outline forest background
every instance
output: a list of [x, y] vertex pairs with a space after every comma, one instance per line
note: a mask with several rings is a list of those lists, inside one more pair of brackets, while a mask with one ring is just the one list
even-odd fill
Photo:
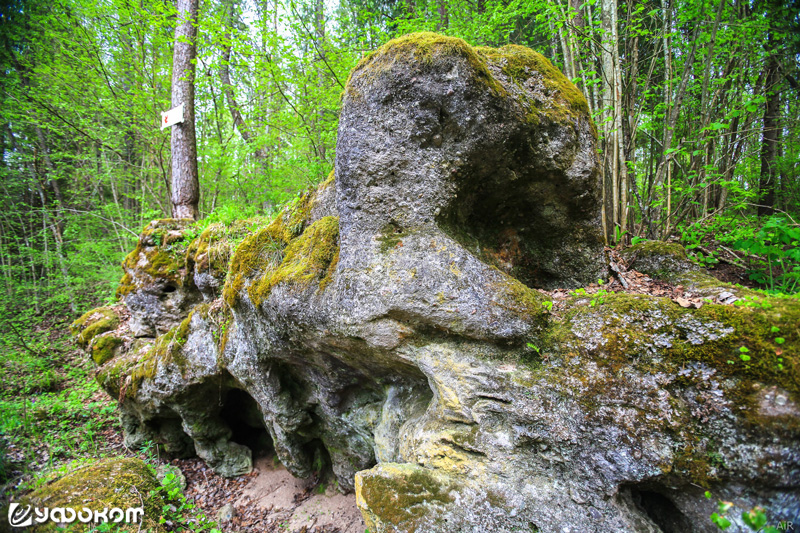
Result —
[[[792, 293], [800, 288], [800, 0], [203, 0], [199, 12], [195, 92], [201, 219], [197, 227], [259, 215], [271, 216], [302, 189], [322, 181], [333, 168], [341, 95], [350, 71], [362, 57], [395, 36], [414, 31], [437, 31], [481, 46], [526, 45], [544, 54], [584, 92], [598, 129], [603, 170], [603, 224], [608, 245], [621, 245], [644, 238], [682, 240], [696, 261], [710, 267], [722, 261], [735, 264], [766, 291]], [[4, 378], [0, 403], [0, 451], [29, 420], [24, 396], [63, 390], [63, 347], [52, 336], [82, 312], [100, 303], [113, 301], [123, 256], [132, 249], [139, 231], [152, 219], [170, 217], [170, 131], [159, 129], [160, 112], [169, 108], [176, 7], [168, 0], [5, 0], [0, 7], [0, 343]], [[54, 440], [46, 456], [69, 455], [68, 444]]]

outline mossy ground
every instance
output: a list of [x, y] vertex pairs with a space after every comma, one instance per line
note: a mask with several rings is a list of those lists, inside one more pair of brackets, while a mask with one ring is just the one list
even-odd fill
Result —
[[[49, 482], [34, 491], [25, 499], [40, 507], [47, 507], [51, 509], [58, 507], [71, 508], [78, 512], [85, 508], [95, 511], [115, 508], [124, 509], [140, 507], [144, 507], [144, 518], [141, 524], [117, 524], [115, 531], [135, 532], [139, 531], [164, 532], [159, 520], [164, 502], [157, 491], [159, 485], [151, 468], [139, 459], [115, 457], [96, 461]], [[87, 531], [95, 527], [90, 524], [80, 524], [77, 520], [69, 531]], [[55, 524], [51, 523], [35, 528], [36, 531], [56, 531]]]

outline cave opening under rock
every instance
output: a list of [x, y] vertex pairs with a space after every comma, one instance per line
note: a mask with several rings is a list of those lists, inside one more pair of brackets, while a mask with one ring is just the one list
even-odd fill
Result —
[[635, 505], [636, 509], [644, 514], [665, 533], [681, 533], [693, 530], [692, 523], [677, 506], [672, 499], [654, 487], [645, 487], [631, 486], [626, 489], [629, 494], [631, 502]]
[[271, 454], [274, 448], [272, 439], [267, 431], [262, 414], [256, 402], [251, 396], [241, 389], [233, 388], [227, 391], [220, 414], [221, 419], [227, 424], [232, 433], [231, 440], [236, 443], [246, 446], [251, 449], [254, 458]]

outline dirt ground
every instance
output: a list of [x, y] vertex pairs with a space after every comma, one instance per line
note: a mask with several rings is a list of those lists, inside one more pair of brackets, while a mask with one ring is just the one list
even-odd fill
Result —
[[219, 510], [226, 504], [232, 504], [237, 511], [230, 522], [219, 523], [225, 533], [269, 533], [273, 532], [290, 533], [364, 533], [366, 527], [356, 506], [354, 494], [341, 495], [334, 482], [323, 483], [295, 478], [270, 455], [257, 458], [254, 462], [254, 469], [250, 474], [231, 479], [215, 475], [200, 459], [178, 460], [170, 462], [179, 467], [187, 479], [186, 496], [204, 510], [207, 516], [215, 518]]

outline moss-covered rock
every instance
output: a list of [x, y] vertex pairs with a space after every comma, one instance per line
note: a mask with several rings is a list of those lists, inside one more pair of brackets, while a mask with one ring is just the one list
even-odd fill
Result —
[[[276, 284], [286, 281], [305, 283], [319, 276], [323, 288], [330, 280], [338, 258], [338, 218], [327, 213], [331, 210], [319, 204], [333, 185], [334, 175], [332, 171], [329, 178], [317, 188], [305, 191], [282, 210], [270, 224], [244, 239], [232, 255], [222, 295], [228, 305], [233, 307], [245, 289], [254, 303], [261, 303]], [[333, 263], [332, 269], [327, 268]]]
[[113, 358], [118, 350], [124, 343], [124, 339], [109, 334], [95, 338], [91, 345], [92, 358], [95, 364], [99, 366]]
[[77, 342], [84, 347], [88, 346], [92, 339], [96, 336], [109, 331], [116, 329], [120, 322], [118, 312], [112, 307], [101, 307], [89, 311], [73, 322], [70, 326], [70, 331], [72, 335], [77, 337]]
[[625, 249], [622, 254], [629, 267], [657, 279], [668, 281], [673, 281], [690, 272], [699, 272], [700, 268], [689, 259], [683, 246], [677, 243], [671, 243], [659, 241], [647, 240], [638, 243]]
[[339, 229], [337, 217], [324, 217], [307, 228], [302, 235], [291, 241], [285, 249], [283, 260], [274, 270], [267, 270], [260, 279], [247, 288], [250, 299], [255, 305], [259, 305], [266, 298], [273, 287], [282, 283], [288, 283], [296, 285], [307, 285], [312, 282], [319, 282], [320, 288], [324, 288], [330, 280], [338, 262], [339, 249], [338, 242]]
[[124, 274], [116, 294], [124, 300], [132, 315], [129, 326], [135, 337], [153, 337], [167, 331], [186, 317], [192, 306], [203, 298], [194, 280], [194, 261], [198, 244], [197, 231], [190, 220], [153, 220], [141, 233], [136, 247], [123, 261]]
[[493, 77], [487, 67], [487, 62], [464, 40], [430, 32], [421, 32], [405, 35], [391, 40], [381, 47], [363, 58], [352, 71], [345, 90], [349, 96], [354, 97], [360, 93], [360, 84], [353, 81], [357, 76], [371, 84], [380, 76], [389, 74], [394, 64], [415, 64], [423, 67], [429, 67], [438, 62], [445, 62], [454, 57], [461, 57], [473, 70], [476, 77], [487, 89], [504, 96], [505, 90]]
[[[600, 198], [596, 137], [585, 103], [573, 86], [539, 55], [525, 48], [476, 49], [457, 39], [422, 33], [393, 41], [363, 61], [349, 79], [341, 115], [335, 174], [313, 191], [304, 191], [269, 224], [212, 226], [196, 238], [170, 221], [156, 224], [141, 238], [138, 258], [128, 264], [132, 291], [124, 296], [134, 318], [118, 328], [125, 346], [98, 368], [97, 378], [120, 403], [127, 446], [151, 440], [170, 453], [198, 455], [220, 474], [235, 475], [249, 471], [253, 450], [268, 445], [293, 474], [304, 477], [329, 468], [343, 491], [355, 489], [370, 530], [457, 533], [464, 531], [703, 531], [715, 504], [702, 497], [706, 488], [743, 506], [764, 505], [777, 521], [800, 515], [797, 443], [800, 433], [798, 300], [770, 298], [721, 285], [693, 268], [679, 247], [651, 243], [632, 248], [630, 262], [655, 275], [671, 276], [709, 298], [701, 309], [686, 309], [667, 299], [641, 295], [599, 293], [552, 304], [544, 289], [583, 286], [604, 277], [606, 266], [599, 223]], [[229, 255], [222, 301], [213, 290], [203, 290], [204, 302], [185, 298], [203, 275], [219, 281]], [[152, 329], [129, 344], [124, 328], [145, 316]], [[738, 306], [720, 305], [715, 291], [736, 292]], [[173, 271], [184, 277], [182, 285], [170, 277]]]
[[194, 262], [194, 282], [207, 299], [214, 300], [221, 292], [233, 253], [244, 239], [269, 224], [270, 220], [265, 217], [254, 217], [249, 219], [236, 220], [228, 224], [219, 223], [211, 224], [192, 242], [187, 250], [187, 263]]
[[[571, 82], [544, 56], [526, 47], [517, 45], [507, 45], [497, 49], [482, 47], [475, 48], [478, 55], [484, 57], [487, 64], [498, 67], [508, 79], [503, 79], [503, 86], [520, 94], [527, 111], [526, 120], [539, 125], [543, 120], [561, 122], [568, 118], [587, 114], [589, 110], [587, 100], [577, 87]], [[531, 78], [539, 78], [543, 84], [543, 90], [531, 93], [524, 92], [526, 84], [531, 84]]]
[[[118, 509], [125, 511], [132, 508], [143, 508], [144, 512], [142, 522], [134, 524], [115, 524], [115, 531], [135, 532], [142, 531], [160, 532], [165, 531], [159, 521], [164, 501], [157, 491], [159, 485], [152, 469], [140, 460], [131, 458], [117, 457], [99, 460], [79, 468], [59, 478], [50, 480], [27, 496], [26, 501], [38, 507], [73, 509], [77, 513], [85, 513], [84, 509], [95, 511]], [[82, 524], [76, 519], [69, 531], [89, 531], [95, 526], [91, 524]], [[51, 522], [35, 528], [36, 531], [56, 531], [56, 525]]]
[[455, 498], [449, 493], [455, 488], [452, 481], [432, 470], [423, 468], [413, 464], [383, 463], [371, 469], [357, 473], [355, 482], [357, 504], [365, 518], [369, 530], [377, 533], [406, 532], [410, 533], [436, 530], [432, 523], [444, 505], [452, 503]]

